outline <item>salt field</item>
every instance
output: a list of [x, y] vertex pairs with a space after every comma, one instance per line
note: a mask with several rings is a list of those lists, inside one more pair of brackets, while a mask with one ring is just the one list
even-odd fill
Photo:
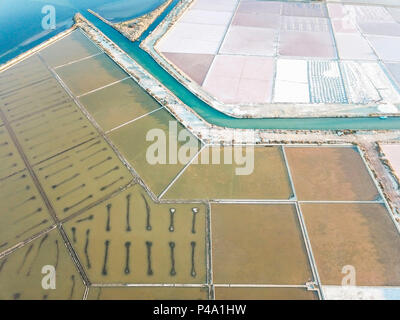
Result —
[[[214, 282], [218, 284], [246, 284], [303, 285], [307, 282], [312, 280], [312, 275], [296, 212], [295, 207], [290, 205], [278, 205], [222, 204], [212, 206], [212, 223], [213, 245], [212, 250]], [[244, 220], [242, 212], [247, 212]], [[284, 238], [284, 243], [280, 240]], [[265, 248], [265, 243], [269, 244]]]
[[356, 148], [347, 147], [325, 148], [293, 147], [295, 148], [286, 148], [286, 153], [293, 177], [294, 185], [296, 189], [297, 197], [301, 200], [328, 201], [332, 200], [341, 201], [363, 201], [367, 200], [371, 201], [379, 198], [378, 191], [365, 166]]
[[[243, 148], [244, 152], [252, 152], [254, 155], [254, 169], [250, 175], [237, 175], [236, 172], [238, 165], [232, 161], [230, 165], [225, 159], [233, 157], [234, 155], [232, 147], [228, 147], [220, 148], [216, 146], [211, 146], [204, 149], [200, 153], [172, 186], [166, 192], [164, 198], [169, 199], [242, 199], [290, 199], [293, 195], [288, 174], [282, 152], [281, 148], [277, 147], [257, 147], [252, 151]], [[220, 163], [212, 164], [217, 160], [220, 159]], [[245, 168], [245, 164], [239, 167]]]
[[[157, 42], [156, 49], [166, 61], [168, 69], [174, 68], [185, 75], [185, 79], [178, 76], [180, 80], [194, 88], [209, 101], [215, 100], [214, 105], [219, 103], [240, 106], [233, 111], [239, 114], [239, 109], [253, 104], [263, 109], [269, 109], [271, 103], [327, 104], [362, 105], [379, 104], [390, 105], [381, 112], [397, 113], [400, 100], [399, 84], [395, 81], [397, 73], [391, 74], [386, 71], [400, 60], [396, 49], [400, 40], [400, 26], [394, 9], [389, 7], [334, 3], [304, 3], [269, 1], [246, 1], [230, 0], [219, 2], [217, 12], [213, 3], [205, 0], [196, 0], [164, 36]], [[357, 82], [359, 78], [363, 78], [362, 86]], [[192, 80], [198, 84], [194, 87], [190, 84]], [[316, 111], [321, 106], [315, 106]]]
[[[169, 300], [308, 300], [367, 297], [394, 299], [400, 297], [400, 238], [398, 221], [398, 191], [392, 177], [400, 173], [398, 130], [369, 132], [343, 131], [235, 130], [209, 123], [182, 101], [183, 85], [172, 90], [147, 72], [139, 60], [132, 64], [130, 57], [87, 22], [81, 21], [77, 27], [0, 72], [0, 215], [0, 299]], [[239, 0], [195, 0], [157, 44], [157, 50], [208, 93], [226, 103], [257, 108], [275, 104], [300, 107], [304, 104], [329, 106], [378, 103], [382, 113], [396, 113], [400, 102], [400, 58], [395, 50], [400, 34], [400, 12], [391, 7], [356, 4]], [[49, 291], [42, 284], [44, 266], [55, 268], [57, 288]], [[353, 292], [342, 285], [349, 268], [355, 272]], [[199, 100], [202, 93], [192, 86], [190, 93]], [[115, 19], [121, 15], [116, 6]]]
[[341, 285], [343, 277], [342, 269], [346, 265], [350, 265], [356, 269], [356, 282], [358, 286], [398, 286], [400, 278], [399, 256], [400, 244], [397, 230], [383, 205], [379, 204], [300, 204], [306, 222], [310, 239], [321, 279], [322, 285]]

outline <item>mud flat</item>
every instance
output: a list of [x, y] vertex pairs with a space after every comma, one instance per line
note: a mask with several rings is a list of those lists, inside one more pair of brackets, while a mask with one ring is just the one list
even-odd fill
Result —
[[214, 284], [246, 284], [303, 285], [312, 280], [312, 274], [305, 246], [296, 213], [294, 205], [232, 204], [216, 204], [211, 206], [212, 243], [212, 257], [214, 280]]
[[303, 213], [322, 285], [340, 285], [345, 275], [342, 271], [345, 266], [350, 266], [355, 269], [356, 286], [399, 286], [400, 280], [400, 238], [398, 230], [393, 223], [385, 206], [381, 204], [301, 204], [301, 209]]
[[361, 157], [357, 149], [353, 147], [290, 147], [285, 148], [289, 164], [292, 174], [297, 196], [299, 200], [329, 201], [332, 200], [338, 201], [363, 200], [375, 200], [380, 197], [377, 189], [365, 166]]

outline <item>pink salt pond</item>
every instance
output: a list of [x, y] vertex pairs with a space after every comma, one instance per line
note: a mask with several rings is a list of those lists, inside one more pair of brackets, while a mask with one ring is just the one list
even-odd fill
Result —
[[216, 58], [204, 82], [203, 88], [218, 99], [225, 103], [244, 103], [253, 102], [257, 103], [270, 102], [272, 89], [272, 81], [274, 66], [274, 59], [265, 57], [254, 57], [219, 55]]
[[177, 53], [167, 52], [163, 55], [177, 67], [182, 71], [190, 78], [200, 85], [202, 85], [204, 80], [213, 61], [215, 55], [207, 54], [199, 54], [181, 53]]
[[305, 56], [309, 57], [336, 58], [336, 53], [332, 41], [331, 37], [329, 33], [318, 32], [304, 32], [286, 31], [282, 31], [280, 41], [279, 54], [283, 56], [292, 56], [301, 57]]

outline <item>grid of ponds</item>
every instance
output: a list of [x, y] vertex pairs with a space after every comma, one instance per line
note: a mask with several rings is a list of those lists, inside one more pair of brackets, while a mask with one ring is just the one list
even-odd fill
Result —
[[[78, 76], [72, 73], [64, 74], [58, 71], [101, 56], [88, 51], [88, 57], [74, 56], [49, 64], [42, 52], [22, 62], [29, 69], [36, 68], [41, 77], [23, 78], [19, 64], [2, 74], [0, 102], [11, 93], [21, 94], [24, 89], [46, 81], [63, 92], [48, 92], [66, 101], [65, 110], [68, 120], [58, 113], [59, 105], [35, 109], [14, 117], [5, 104], [1, 105], [0, 147], [7, 158], [1, 166], [0, 188], [7, 190], [0, 202], [2, 213], [0, 217], [0, 283], [4, 299], [74, 299], [143, 298], [166, 299], [228, 299], [249, 297], [271, 299], [310, 299], [323, 298], [323, 285], [336, 284], [342, 275], [342, 264], [353, 264], [359, 272], [360, 285], [373, 286], [399, 286], [398, 251], [399, 234], [391, 219], [389, 211], [357, 148], [350, 146], [255, 146], [254, 151], [254, 172], [247, 176], [235, 175], [235, 164], [213, 164], [211, 156], [213, 148], [193, 138], [194, 155], [186, 155], [186, 162], [170, 165], [149, 163], [145, 154], [152, 142], [145, 138], [149, 130], [158, 129], [172, 139], [166, 141], [166, 150], [183, 129], [165, 109], [160, 106], [129, 78], [116, 83], [114, 75], [123, 73], [116, 64], [95, 63], [96, 67], [102, 69], [85, 76], [93, 78], [106, 74], [99, 88], [87, 87], [90, 93], [70, 89], [67, 82]], [[40, 264], [55, 265], [60, 278], [59, 290], [44, 292], [41, 286]], [[62, 40], [88, 49], [87, 39], [76, 35], [75, 30], [72, 43], [69, 36], [55, 43], [63, 47]], [[231, 148], [226, 146], [214, 149], [223, 163]], [[16, 79], [16, 88], [5, 83], [3, 75], [8, 72]], [[359, 247], [358, 255], [345, 247], [346, 240]], [[34, 95], [32, 105], [38, 105], [36, 99], [51, 99], [44, 95]], [[109, 93], [126, 93], [125, 101]], [[34, 147], [44, 144], [40, 154]], [[76, 129], [76, 135], [64, 133]], [[105, 116], [115, 111], [115, 118]], [[59, 61], [65, 65], [57, 69]], [[84, 296], [85, 286], [90, 289]], [[43, 128], [37, 125], [46, 122]]]
[[[364, 5], [333, 3], [319, 3], [284, 1], [257, 1], [231, 0], [220, 2], [217, 9], [212, 1], [204, 0], [196, 0], [157, 44], [157, 49], [169, 61], [210, 94], [222, 103], [235, 104], [245, 104], [286, 103], [290, 102], [305, 103], [357, 104], [380, 103], [400, 103], [399, 78], [399, 65], [400, 57], [397, 49], [400, 43], [400, 26], [395, 8], [373, 5]], [[303, 80], [297, 81], [293, 79], [293, 70]], [[363, 85], [359, 85], [359, 78], [363, 78]]]

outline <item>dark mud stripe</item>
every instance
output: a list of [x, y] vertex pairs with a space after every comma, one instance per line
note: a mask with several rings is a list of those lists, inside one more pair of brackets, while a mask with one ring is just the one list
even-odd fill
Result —
[[[37, 108], [43, 109], [50, 109], [64, 104], [70, 101], [68, 100], [63, 100], [59, 102], [57, 102], [60, 99], [54, 99], [46, 102], [42, 101], [41, 101], [40, 105], [37, 105]], [[32, 108], [32, 105], [29, 109], [29, 110], [24, 109], [21, 111], [10, 114], [10, 117], [17, 117], [23, 115], [27, 113], [27, 111], [34, 111], [36, 108]], [[54, 103], [54, 102], [56, 102], [58, 103]], [[16, 109], [15, 107], [14, 110]]]
[[32, 251], [34, 244], [31, 244], [28, 248], [28, 249], [25, 253], [24, 258], [23, 256], [23, 260], [19, 268], [18, 269], [17, 273], [18, 275], [24, 266], [29, 255]]
[[[31, 123], [37, 120], [44, 118], [46, 118], [46, 113], [42, 113], [29, 117], [19, 120], [15, 123], [15, 127], [18, 127], [24, 125], [28, 123]], [[36, 124], [36, 129], [37, 127], [40, 124]], [[29, 127], [32, 128], [34, 127]]]
[[68, 178], [67, 178], [56, 184], [52, 185], [52, 189], [55, 189], [60, 186], [71, 181], [81, 175], [79, 174], [81, 173], [75, 173], [75, 174], [71, 176]]
[[39, 168], [38, 170], [40, 171], [44, 169], [48, 168], [56, 164], [69, 158], [69, 156], [64, 156], [63, 158], [59, 159], [58, 160], [51, 163], [47, 164], [46, 165]]
[[14, 224], [16, 224], [35, 215], [36, 214], [42, 212], [42, 208], [37, 208], [36, 210], [22, 217], [14, 222]]
[[124, 273], [126, 274], [130, 274], [130, 253], [131, 241], [130, 243], [129, 241], [125, 243], [126, 255], [125, 266]]
[[36, 200], [36, 196], [31, 196], [31, 197], [21, 202], [15, 206], [10, 209], [13, 210], [14, 210], [24, 205], [30, 201], [35, 200]]
[[145, 204], [146, 212], [146, 230], [149, 231], [152, 229], [150, 220], [151, 216], [150, 218], [151, 213], [151, 209], [148, 202], [146, 198], [142, 193], [141, 196]]
[[29, 276], [31, 274], [32, 268], [40, 252], [41, 248], [43, 244], [47, 239], [48, 238], [48, 234], [45, 234], [45, 235], [41, 240], [39, 244], [39, 246], [34, 258], [33, 259], [31, 263], [28, 271], [26, 275]]
[[118, 182], [124, 179], [124, 177], [119, 177], [119, 178], [115, 180], [109, 184], [101, 187], [100, 190], [101, 191], [103, 191], [109, 188], [110, 187], [111, 187]]
[[84, 202], [94, 197], [93, 196], [91, 193], [90, 195], [79, 201], [72, 205], [68, 207], [66, 207], [62, 210], [65, 212], [69, 211], [69, 210], [74, 208], [75, 207], [80, 205]]
[[111, 216], [111, 210], [112, 204], [107, 204], [106, 207], [107, 211], [106, 226], [105, 230], [108, 232], [111, 230], [111, 224], [110, 226], [111, 220], [110, 222]]
[[88, 252], [89, 242], [90, 229], [87, 229], [86, 232], [86, 237], [84, 250], [86, 261], [87, 268], [90, 269], [91, 267], [91, 265]]
[[147, 255], [147, 260], [148, 264], [147, 275], [151, 276], [152, 275], [153, 275], [151, 255], [151, 252], [152, 242], [148, 241], [146, 241]]
[[98, 154], [107, 150], [107, 148], [105, 147], [101, 149], [96, 151], [85, 157], [80, 159], [81, 162], [85, 161], [90, 158], [96, 155], [97, 154]]
[[95, 180], [97, 180], [102, 178], [115, 171], [119, 170], [119, 166], [115, 166], [114, 168], [108, 170], [102, 174], [98, 176], [95, 177]]
[[44, 125], [48, 124], [50, 122], [47, 120], [45, 121], [44, 121], [33, 127], [29, 127], [22, 130], [18, 131], [18, 134], [23, 134], [29, 132], [29, 131], [37, 129]]
[[71, 291], [70, 293], [69, 300], [72, 300], [74, 294], [75, 286], [75, 275], [71, 275], [71, 279], [72, 283]]
[[72, 134], [76, 132], [77, 131], [83, 130], [88, 128], [90, 126], [86, 125], [84, 125], [78, 128], [74, 128], [68, 131], [65, 131], [65, 134], [68, 135], [71, 133]]
[[95, 132], [91, 132], [87, 134], [78, 138], [72, 140], [72, 142], [75, 142], [73, 143], [80, 141], [81, 141], [86, 138], [90, 136], [96, 135], [95, 134]]
[[69, 104], [56, 108], [52, 108], [51, 111], [52, 112], [57, 112], [64, 109], [68, 109], [72, 107], [74, 107], [76, 106], [71, 103], [67, 103]]
[[80, 149], [76, 151], [76, 154], [78, 154], [84, 151], [86, 151], [92, 147], [97, 145], [101, 143], [101, 140], [99, 140], [95, 142], [90, 144], [91, 145], [85, 146], [85, 148]]
[[[80, 117], [76, 119], [72, 119], [68, 121], [61, 123], [61, 127], [71, 126], [69, 125], [74, 124], [75, 124], [79, 121], [82, 121], [83, 119], [83, 117]], [[75, 110], [67, 114], [59, 116], [61, 119], [61, 117], [65, 117], [70, 115], [74, 113], [76, 113], [74, 112], [78, 110]]]
[[196, 277], [195, 264], [195, 252], [196, 242], [192, 241], [191, 244], [191, 265], [192, 263], [191, 270], [191, 275], [194, 279]]
[[58, 265], [59, 261], [59, 244], [57, 239], [55, 240], [56, 248], [56, 258], [55, 269], [57, 270]]
[[171, 265], [170, 275], [173, 276], [177, 275], [176, 274], [175, 265], [174, 248], [175, 250], [175, 242], [169, 242], [170, 251]]
[[17, 235], [16, 238], [19, 238], [24, 234], [30, 231], [35, 229], [40, 226], [45, 224], [49, 221], [46, 219], [43, 220], [43, 221], [29, 228], [23, 232]]
[[58, 201], [67, 196], [85, 187], [86, 186], [85, 184], [81, 184], [81, 185], [74, 188], [61, 195], [56, 198], [57, 202]]
[[2, 260], [0, 264], [0, 271], [1, 273], [8, 259], [6, 258]]
[[105, 250], [103, 266], [102, 273], [103, 276], [106, 276], [108, 272], [107, 271], [108, 255], [110, 242], [111, 241], [107, 240], [105, 242]]
[[193, 213], [192, 222], [192, 233], [195, 234], [196, 232], [195, 226], [196, 224], [196, 216], [198, 212], [198, 208], [192, 208], [192, 215]]
[[26, 142], [34, 140], [48, 134], [49, 132], [53, 132], [53, 129], [48, 130], [44, 131], [43, 131], [35, 135], [30, 135], [29, 138], [26, 138], [24, 139], [25, 141]]
[[69, 165], [59, 169], [53, 172], [46, 175], [45, 176], [44, 178], [47, 179], [64, 171], [65, 170], [66, 170], [73, 167], [73, 164], [69, 164]]
[[174, 215], [176, 211], [176, 209], [174, 208], [170, 208], [169, 213], [170, 211], [170, 223], [169, 230], [170, 232], [174, 232]]
[[71, 228], [72, 236], [73, 243], [76, 243], [77, 242], [76, 233], [76, 228], [74, 227]]
[[131, 194], [128, 194], [126, 197], [127, 204], [126, 213], [126, 231], [129, 232], [131, 231], [130, 218], [130, 208]]
[[79, 223], [87, 221], [93, 220], [94, 216], [95, 215], [88, 215], [90, 216], [77, 220], [77, 223]]

